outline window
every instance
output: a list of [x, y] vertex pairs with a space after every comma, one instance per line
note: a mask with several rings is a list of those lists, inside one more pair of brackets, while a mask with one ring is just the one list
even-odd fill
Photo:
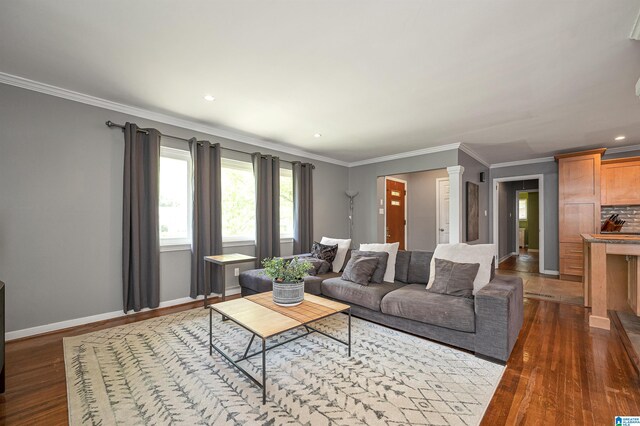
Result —
[[518, 216], [519, 220], [527, 220], [527, 199], [525, 198], [520, 198], [519, 201], [519, 212]]
[[256, 220], [255, 211], [255, 181], [252, 163], [223, 158], [221, 174], [222, 218], [222, 231], [223, 241], [255, 241], [255, 224]]
[[293, 238], [293, 183], [292, 170], [280, 168], [280, 238]]
[[162, 246], [191, 244], [192, 181], [191, 176], [191, 157], [190, 152], [161, 146], [160, 162], [159, 207], [160, 244]]

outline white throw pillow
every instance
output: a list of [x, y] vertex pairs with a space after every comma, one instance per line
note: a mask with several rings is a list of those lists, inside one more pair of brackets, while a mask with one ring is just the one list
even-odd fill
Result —
[[495, 244], [485, 244], [471, 245], [464, 243], [458, 243], [456, 244], [439, 244], [436, 248], [432, 257], [430, 265], [430, 274], [429, 281], [427, 288], [431, 287], [435, 279], [435, 258], [443, 259], [459, 263], [479, 263], [480, 266], [474, 282], [473, 294], [475, 295], [478, 291], [489, 283], [491, 279], [491, 272], [495, 251]]
[[345, 260], [347, 252], [351, 245], [351, 239], [339, 239], [324, 237], [322, 237], [320, 243], [326, 245], [338, 245], [337, 253], [332, 264], [332, 268], [333, 272], [340, 272]]
[[395, 278], [395, 267], [397, 254], [399, 246], [398, 242], [394, 243], [383, 243], [361, 244], [359, 250], [362, 251], [387, 252], [389, 255], [387, 263], [387, 267], [383, 278], [384, 282], [389, 282], [393, 283]]

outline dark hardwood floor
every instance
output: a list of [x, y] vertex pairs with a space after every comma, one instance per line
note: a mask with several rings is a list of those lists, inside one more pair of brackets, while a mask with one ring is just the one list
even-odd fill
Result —
[[529, 251], [526, 249], [520, 249], [519, 255], [513, 255], [498, 264], [498, 269], [532, 273], [539, 273], [539, 253]]
[[[614, 328], [610, 332], [588, 329], [588, 311], [583, 307], [525, 298], [525, 322], [503, 377], [483, 419], [482, 425], [611, 425], [615, 415], [640, 415], [640, 381]], [[62, 338], [201, 306], [201, 301], [188, 304], [78, 327], [41, 336], [9, 342], [7, 346], [7, 392], [0, 396], [0, 424], [39, 424], [54, 425], [67, 423], [67, 407]]]

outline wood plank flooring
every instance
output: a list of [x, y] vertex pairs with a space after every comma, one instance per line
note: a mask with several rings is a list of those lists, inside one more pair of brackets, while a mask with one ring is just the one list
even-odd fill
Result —
[[[587, 310], [583, 307], [525, 298], [525, 323], [502, 379], [481, 425], [602, 425], [613, 424], [614, 415], [640, 415], [640, 380], [632, 366], [616, 331], [589, 330]], [[142, 313], [135, 316], [110, 320], [32, 338], [9, 342], [7, 346], [7, 392], [0, 396], [0, 424], [38, 424], [55, 425], [67, 423], [67, 407], [62, 338], [201, 306], [203, 302], [199, 301], [190, 304]]]
[[539, 273], [539, 252], [531, 252], [526, 249], [520, 249], [519, 255], [513, 255], [498, 264], [498, 269], [533, 273]]

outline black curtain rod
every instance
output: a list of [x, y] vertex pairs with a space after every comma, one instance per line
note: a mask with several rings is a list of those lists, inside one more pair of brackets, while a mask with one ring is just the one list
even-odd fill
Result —
[[[109, 127], [116, 127], [121, 129], [124, 131], [125, 127], [124, 125], [118, 124], [109, 120], [104, 123]], [[225, 150], [239, 153], [243, 154], [252, 155], [253, 153], [243, 151], [225, 147], [220, 146], [220, 148]], [[161, 136], [189, 142], [191, 140], [180, 137], [170, 135], [162, 134], [161, 132]], [[295, 162], [280, 159], [280, 161], [292, 164]], [[145, 129], [138, 129], [139, 132], [148, 133]], [[312, 168], [315, 169], [315, 165], [311, 164]]]

